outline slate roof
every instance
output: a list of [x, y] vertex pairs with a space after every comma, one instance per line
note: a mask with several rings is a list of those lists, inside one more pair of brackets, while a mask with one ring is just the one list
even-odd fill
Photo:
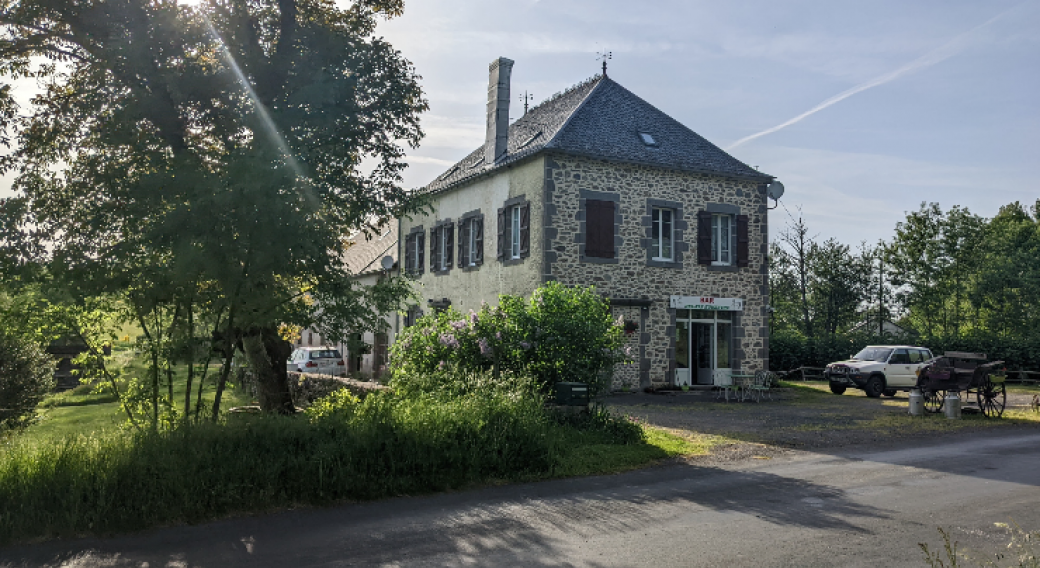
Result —
[[397, 258], [398, 224], [396, 219], [390, 221], [387, 226], [381, 227], [380, 233], [369, 239], [362, 233], [358, 233], [347, 240], [352, 244], [344, 253], [342, 258], [351, 274], [360, 275], [381, 271], [382, 267], [380, 261], [385, 256], [391, 256], [396, 264]]
[[[543, 151], [551, 151], [623, 163], [640, 164], [698, 173], [704, 173], [769, 183], [773, 177], [749, 167], [608, 77], [597, 75], [533, 108], [509, 126], [506, 156], [493, 165], [484, 163], [484, 146], [479, 147], [420, 191], [424, 193], [436, 193]], [[641, 133], [650, 134], [656, 144], [650, 147], [642, 140]]]

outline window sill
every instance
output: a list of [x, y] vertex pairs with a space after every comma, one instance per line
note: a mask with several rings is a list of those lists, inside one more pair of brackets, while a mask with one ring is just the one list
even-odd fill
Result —
[[713, 264], [709, 265], [705, 265], [705, 268], [710, 271], [719, 272], [735, 272], [739, 271], [739, 267], [736, 265], [718, 265]]

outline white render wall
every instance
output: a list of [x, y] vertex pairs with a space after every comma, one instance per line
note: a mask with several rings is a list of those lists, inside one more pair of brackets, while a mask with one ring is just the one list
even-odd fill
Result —
[[[433, 213], [401, 219], [399, 257], [403, 266], [405, 257], [403, 247], [412, 228], [421, 225], [425, 233], [424, 272], [418, 280], [416, 288], [423, 298], [420, 308], [426, 313], [431, 312], [426, 300], [450, 299], [452, 307], [464, 313], [471, 309], [478, 310], [482, 301], [496, 305], [500, 294], [527, 296], [542, 283], [543, 238], [542, 231], [542, 197], [544, 174], [544, 160], [539, 156], [433, 197]], [[484, 216], [484, 263], [477, 269], [462, 270], [458, 266], [458, 229], [456, 225], [455, 247], [453, 251], [453, 265], [448, 274], [432, 274], [430, 268], [429, 229], [446, 218], [456, 222], [462, 215], [478, 209]], [[530, 255], [517, 264], [505, 265], [497, 259], [498, 211], [509, 198], [524, 197], [530, 204]]]

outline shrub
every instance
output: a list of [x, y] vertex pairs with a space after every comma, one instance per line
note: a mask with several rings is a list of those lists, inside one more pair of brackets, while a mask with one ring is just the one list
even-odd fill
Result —
[[497, 307], [485, 305], [478, 311], [464, 315], [453, 309], [427, 315], [402, 333], [391, 349], [391, 369], [395, 380], [402, 376], [415, 377], [452, 369], [468, 372], [493, 370], [496, 374], [506, 371], [535, 377], [545, 391], [558, 381], [579, 381], [589, 383], [595, 391], [603, 388], [603, 379], [616, 363], [628, 361], [623, 351], [623, 322], [611, 320], [608, 303], [591, 288], [569, 288], [553, 282], [535, 291], [528, 300], [516, 296], [502, 295]]
[[0, 330], [0, 431], [22, 428], [32, 423], [35, 417], [35, 410], [45, 395], [51, 391], [55, 385], [53, 374], [54, 368], [52, 358], [36, 345]]

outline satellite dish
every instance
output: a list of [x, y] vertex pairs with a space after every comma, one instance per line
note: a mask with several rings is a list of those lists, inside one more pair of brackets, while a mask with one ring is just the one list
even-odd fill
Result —
[[392, 269], [395, 262], [391, 256], [387, 255], [381, 259], [381, 265], [383, 269], [388, 271]]
[[769, 198], [775, 201], [780, 199], [784, 193], [784, 185], [778, 181], [774, 181], [767, 186], [767, 194]]

